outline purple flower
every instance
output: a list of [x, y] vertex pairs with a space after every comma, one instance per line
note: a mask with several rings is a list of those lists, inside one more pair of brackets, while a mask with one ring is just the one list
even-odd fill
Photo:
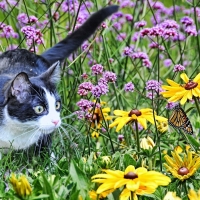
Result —
[[123, 141], [124, 137], [124, 135], [118, 135], [118, 139], [121, 143]]
[[163, 32], [162, 36], [166, 39], [170, 37], [175, 38], [173, 37], [177, 37], [178, 33], [176, 29], [172, 28], [168, 28], [170, 29], [165, 29]]
[[6, 11], [6, 5], [7, 5], [6, 1], [1, 1], [0, 4], [0, 9], [4, 11]]
[[188, 26], [192, 26], [194, 23], [193, 19], [187, 16], [183, 16], [185, 17], [181, 18], [180, 22], [186, 26], [187, 27]]
[[133, 20], [133, 16], [130, 14], [125, 14], [125, 17], [127, 21], [132, 21]]
[[179, 32], [178, 32], [177, 36], [175, 36], [173, 37], [173, 41], [184, 41], [186, 37], [185, 36], [183, 33]]
[[84, 72], [81, 76], [83, 79], [87, 79], [88, 77], [87, 73]]
[[136, 27], [138, 29], [143, 27], [146, 26], [147, 22], [143, 20], [142, 21], [136, 22], [135, 23], [134, 27], [135, 25], [135, 29]]
[[26, 25], [28, 22], [28, 18], [27, 14], [23, 13], [21, 13], [17, 16], [17, 20], [21, 23]]
[[185, 67], [179, 64], [178, 64], [174, 66], [173, 72], [178, 72], [186, 70], [185, 69]]
[[103, 74], [103, 78], [108, 82], [115, 82], [117, 78], [116, 74], [112, 72], [108, 71], [105, 71]]
[[149, 58], [147, 54], [144, 52], [134, 52], [131, 57], [134, 59], [148, 59]]
[[98, 75], [103, 73], [103, 66], [100, 64], [96, 64], [91, 67], [92, 73], [94, 75]]
[[[139, 132], [140, 131], [144, 129], [142, 125], [139, 123], [137, 123], [138, 127]], [[134, 130], [136, 130], [136, 127], [134, 122], [133, 125]]]
[[122, 29], [122, 27], [121, 23], [117, 22], [114, 22], [113, 25], [114, 28], [118, 30], [118, 31]]
[[143, 59], [142, 61], [144, 66], [148, 68], [151, 68], [152, 64], [150, 60], [148, 59]]
[[186, 33], [191, 36], [197, 36], [197, 31], [195, 26], [187, 26], [185, 30]]
[[121, 42], [125, 40], [126, 38], [126, 33], [121, 33], [119, 34], [118, 34], [116, 39]]
[[159, 25], [162, 26], [164, 28], [170, 29], [171, 28], [179, 29], [179, 26], [177, 22], [173, 20], [166, 20]]
[[84, 82], [80, 84], [78, 88], [78, 92], [77, 93], [81, 96], [85, 96], [92, 90], [93, 86], [94, 85], [90, 82]]
[[84, 112], [80, 110], [79, 111], [75, 111], [76, 116], [77, 114], [78, 119], [83, 119], [85, 116], [85, 112]]
[[75, 14], [77, 12], [79, 5], [79, 4], [78, 0], [66, 0], [62, 3], [61, 7], [63, 12], [69, 12], [71, 14]]
[[146, 97], [152, 100], [153, 99], [155, 98], [156, 94], [153, 92], [147, 92]]
[[132, 41], [136, 42], [139, 38], [140, 36], [140, 32], [134, 32], [133, 36], [132, 37]]
[[94, 103], [90, 101], [85, 99], [81, 99], [81, 100], [77, 102], [77, 106], [83, 111], [87, 111], [94, 106]]
[[108, 81], [103, 77], [101, 77], [98, 81], [98, 83], [101, 83], [107, 85], [108, 83]]
[[145, 86], [146, 90], [151, 91], [149, 90], [153, 91], [152, 90], [158, 93], [160, 93], [162, 91], [161, 84], [162, 86], [162, 82], [158, 82], [157, 80], [150, 80], [146, 82], [146, 88]]
[[18, 38], [18, 34], [14, 32], [13, 28], [11, 27], [13, 26], [2, 24], [1, 23], [0, 31], [2, 26], [2, 33], [0, 33], [0, 37], [5, 38]]
[[99, 85], [93, 86], [92, 91], [91, 91], [94, 97], [98, 98], [102, 95], [107, 94], [109, 90], [108, 89], [108, 85], [107, 84], [99, 83], [97, 84]]
[[135, 2], [134, 4], [131, 0], [123, 0], [119, 1], [120, 3], [120, 7], [122, 8], [129, 7], [130, 8], [135, 6]]
[[154, 2], [152, 0], [150, 4], [153, 9], [155, 9], [160, 10], [164, 8], [164, 7], [163, 3], [162, 3], [158, 1]]
[[160, 49], [162, 51], [165, 49], [164, 46], [160, 45], [157, 43], [155, 42], [153, 42], [149, 44], [149, 47], [153, 49]]
[[37, 31], [34, 27], [30, 26], [24, 26], [21, 30], [24, 35], [26, 36], [27, 40], [27, 45], [30, 46], [32, 45], [33, 41], [37, 44], [43, 44], [43, 41], [42, 34], [38, 28]]
[[173, 102], [168, 102], [166, 105], [166, 109], [171, 110], [178, 104]]
[[165, 67], [169, 67], [173, 64], [172, 63], [171, 59], [165, 59], [163, 62], [163, 63]]
[[131, 48], [129, 47], [125, 47], [123, 51], [123, 56], [130, 56], [133, 52]]
[[146, 28], [140, 31], [140, 35], [141, 37], [148, 36], [150, 34], [151, 30], [151, 28]]
[[132, 82], [128, 82], [128, 83], [124, 85], [124, 90], [127, 92], [133, 92], [134, 90], [134, 84]]

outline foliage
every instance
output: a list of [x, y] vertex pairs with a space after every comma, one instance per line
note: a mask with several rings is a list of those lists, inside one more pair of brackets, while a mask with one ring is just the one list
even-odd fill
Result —
[[[199, 158], [199, 142], [200, 114], [199, 103], [200, 91], [190, 92], [191, 87], [197, 87], [194, 78], [199, 74], [200, 50], [199, 32], [200, 10], [198, 0], [188, 1], [169, 1], [165, 2], [146, 0], [142, 1], [134, 0], [102, 1], [84, 1], [44, 0], [27, 1], [1, 0], [0, 5], [0, 38], [1, 36], [0, 47], [1, 52], [19, 47], [28, 49], [33, 52], [40, 54], [55, 44], [80, 25], [95, 11], [109, 4], [116, 4], [120, 6], [119, 12], [107, 19], [91, 38], [87, 41], [75, 52], [63, 62], [61, 79], [58, 90], [62, 99], [62, 125], [53, 136], [52, 155], [41, 152], [40, 156], [34, 156], [34, 148], [26, 151], [14, 151], [2, 156], [0, 163], [0, 199], [47, 199], [51, 200], [74, 199], [102, 199], [115, 200], [120, 199], [121, 187], [104, 197], [95, 192], [99, 186], [91, 181], [91, 177], [100, 173], [102, 169], [120, 170], [124, 171], [130, 164], [137, 168], [143, 166], [150, 171], [154, 170], [163, 173], [171, 178], [171, 183], [167, 186], [158, 187], [154, 193], [138, 196], [139, 199], [163, 199], [168, 191], [172, 191], [183, 200], [188, 199], [188, 193], [191, 188], [195, 191], [200, 190], [198, 182], [200, 178], [199, 168], [190, 178], [183, 181], [176, 179], [164, 166], [165, 161], [164, 156], [181, 147], [178, 153], [181, 157], [185, 152], [192, 151], [192, 158]], [[162, 94], [163, 90], [162, 84], [166, 90], [168, 84], [166, 79], [174, 81], [183, 91], [187, 90], [187, 101], [185, 100], [182, 107], [192, 126], [194, 134], [190, 135], [183, 133], [185, 122], [178, 128], [168, 127], [167, 121], [164, 125], [156, 121], [155, 116], [161, 116], [167, 118], [171, 115], [171, 110], [179, 100], [170, 103]], [[25, 173], [33, 191], [30, 196], [20, 197], [13, 188], [10, 182], [10, 171], [20, 176]], [[116, 110], [128, 111], [127, 117], [131, 119], [117, 133], [115, 127], [109, 128], [118, 116]], [[138, 123], [137, 118], [141, 114], [140, 109], [148, 108], [152, 109], [151, 123], [147, 122], [147, 127]], [[151, 148], [144, 149], [140, 144], [143, 138], [149, 138], [155, 143]], [[189, 78], [186, 82], [180, 76], [184, 71]], [[177, 91], [173, 87], [173, 94], [177, 96]], [[86, 86], [91, 89], [87, 91], [82, 91]], [[182, 98], [182, 94], [178, 93], [178, 97]]]

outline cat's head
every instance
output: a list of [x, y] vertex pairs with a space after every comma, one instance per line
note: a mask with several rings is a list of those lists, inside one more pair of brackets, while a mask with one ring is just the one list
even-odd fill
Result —
[[16, 124], [20, 126], [20, 124], [27, 124], [37, 126], [32, 128], [38, 129], [41, 133], [48, 134], [52, 132], [61, 125], [61, 120], [60, 115], [61, 105], [61, 101], [59, 96], [56, 90], [56, 85], [60, 78], [60, 70], [59, 61], [50, 67], [47, 71], [38, 76], [29, 78], [26, 73], [22, 72], [16, 75], [10, 82], [5, 93], [5, 99], [6, 103], [5, 110], [7, 121], [16, 122], [11, 124]]

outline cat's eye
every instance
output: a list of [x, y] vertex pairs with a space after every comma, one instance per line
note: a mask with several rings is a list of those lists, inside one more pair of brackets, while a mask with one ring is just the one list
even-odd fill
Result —
[[61, 106], [61, 104], [58, 100], [55, 105], [55, 107], [57, 111], [60, 110]]
[[39, 105], [40, 106], [36, 106], [33, 108], [36, 114], [40, 114], [44, 112], [44, 110], [45, 110], [43, 106]]

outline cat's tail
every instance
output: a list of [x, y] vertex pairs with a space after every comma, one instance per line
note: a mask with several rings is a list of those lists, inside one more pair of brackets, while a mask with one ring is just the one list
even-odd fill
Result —
[[118, 6], [117, 5], [113, 5], [104, 8], [91, 15], [89, 19], [79, 28], [63, 40], [58, 43], [54, 46], [43, 53], [42, 56], [43, 57], [51, 64], [58, 61], [62, 61], [66, 58], [82, 44], [85, 40], [91, 36], [102, 22], [113, 13], [117, 12], [118, 8]]

